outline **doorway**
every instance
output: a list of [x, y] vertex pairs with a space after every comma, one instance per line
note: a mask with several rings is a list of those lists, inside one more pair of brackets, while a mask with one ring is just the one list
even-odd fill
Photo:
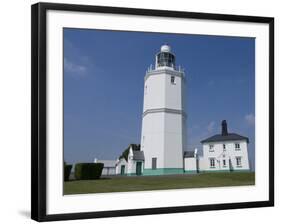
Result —
[[136, 165], [136, 175], [141, 175], [142, 173], [142, 162], [137, 162]]
[[155, 157], [153, 158], [152, 159], [152, 168], [153, 170], [157, 169], [157, 158]]
[[121, 175], [125, 175], [125, 165], [121, 165]]

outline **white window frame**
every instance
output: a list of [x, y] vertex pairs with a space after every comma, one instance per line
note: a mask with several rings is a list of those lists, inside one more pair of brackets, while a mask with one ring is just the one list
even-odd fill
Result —
[[209, 152], [214, 152], [214, 145], [213, 144], [209, 144]]
[[171, 84], [174, 84], [175, 86], [176, 82], [176, 77], [172, 75], [170, 79]]
[[243, 157], [239, 156], [234, 158], [236, 158], [236, 167], [242, 167], [242, 158]]
[[[215, 158], [209, 158], [209, 164], [210, 168], [216, 168], [216, 165]], [[213, 164], [212, 162], [213, 160]]]
[[[235, 143], [235, 150], [239, 151], [240, 149], [241, 151], [240, 143]], [[238, 146], [238, 147], [237, 148], [237, 146]]]

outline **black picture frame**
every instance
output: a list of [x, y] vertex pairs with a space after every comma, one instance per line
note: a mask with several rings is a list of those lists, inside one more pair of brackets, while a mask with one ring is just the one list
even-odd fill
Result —
[[[31, 90], [32, 95], [31, 114], [32, 139], [31, 142], [32, 151], [31, 158], [32, 162], [31, 167], [31, 173], [32, 177], [31, 184], [31, 218], [38, 221], [47, 221], [94, 218], [124, 216], [185, 212], [214, 210], [248, 208], [274, 206], [274, 18], [268, 17], [263, 17], [219, 14], [171, 11], [130, 8], [109, 7], [82, 5], [66, 4], [44, 3], [37, 3], [32, 6], [31, 22], [32, 28], [31, 32], [32, 40], [31, 57], [32, 61], [31, 68], [32, 77]], [[48, 10], [59, 10], [81, 12], [95, 12], [116, 14], [166, 17], [199, 19], [223, 21], [248, 22], [269, 24], [269, 123], [269, 200], [264, 201], [203, 205], [189, 206], [165, 207], [154, 208], [107, 211], [63, 214], [58, 214], [50, 215], [46, 214], [46, 129], [47, 125], [46, 114], [46, 37], [46, 14]]]

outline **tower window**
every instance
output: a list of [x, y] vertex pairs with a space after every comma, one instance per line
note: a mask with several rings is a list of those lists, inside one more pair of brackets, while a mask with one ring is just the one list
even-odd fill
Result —
[[223, 151], [226, 151], [226, 146], [227, 145], [223, 144]]
[[174, 84], [175, 84], [175, 76], [171, 76], [171, 83]]
[[154, 157], [152, 159], [152, 168], [153, 170], [157, 169], [157, 159], [158, 158]]
[[226, 166], [226, 160], [224, 158], [223, 162], [223, 166]]

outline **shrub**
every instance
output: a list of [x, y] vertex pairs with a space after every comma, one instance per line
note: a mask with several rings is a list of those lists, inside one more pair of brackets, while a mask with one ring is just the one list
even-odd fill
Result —
[[75, 165], [75, 176], [76, 180], [82, 180], [95, 179], [99, 179], [101, 175], [104, 164], [102, 163], [79, 163]]
[[70, 174], [71, 172], [72, 166], [73, 165], [69, 164], [64, 163], [64, 181], [68, 181], [69, 179]]

